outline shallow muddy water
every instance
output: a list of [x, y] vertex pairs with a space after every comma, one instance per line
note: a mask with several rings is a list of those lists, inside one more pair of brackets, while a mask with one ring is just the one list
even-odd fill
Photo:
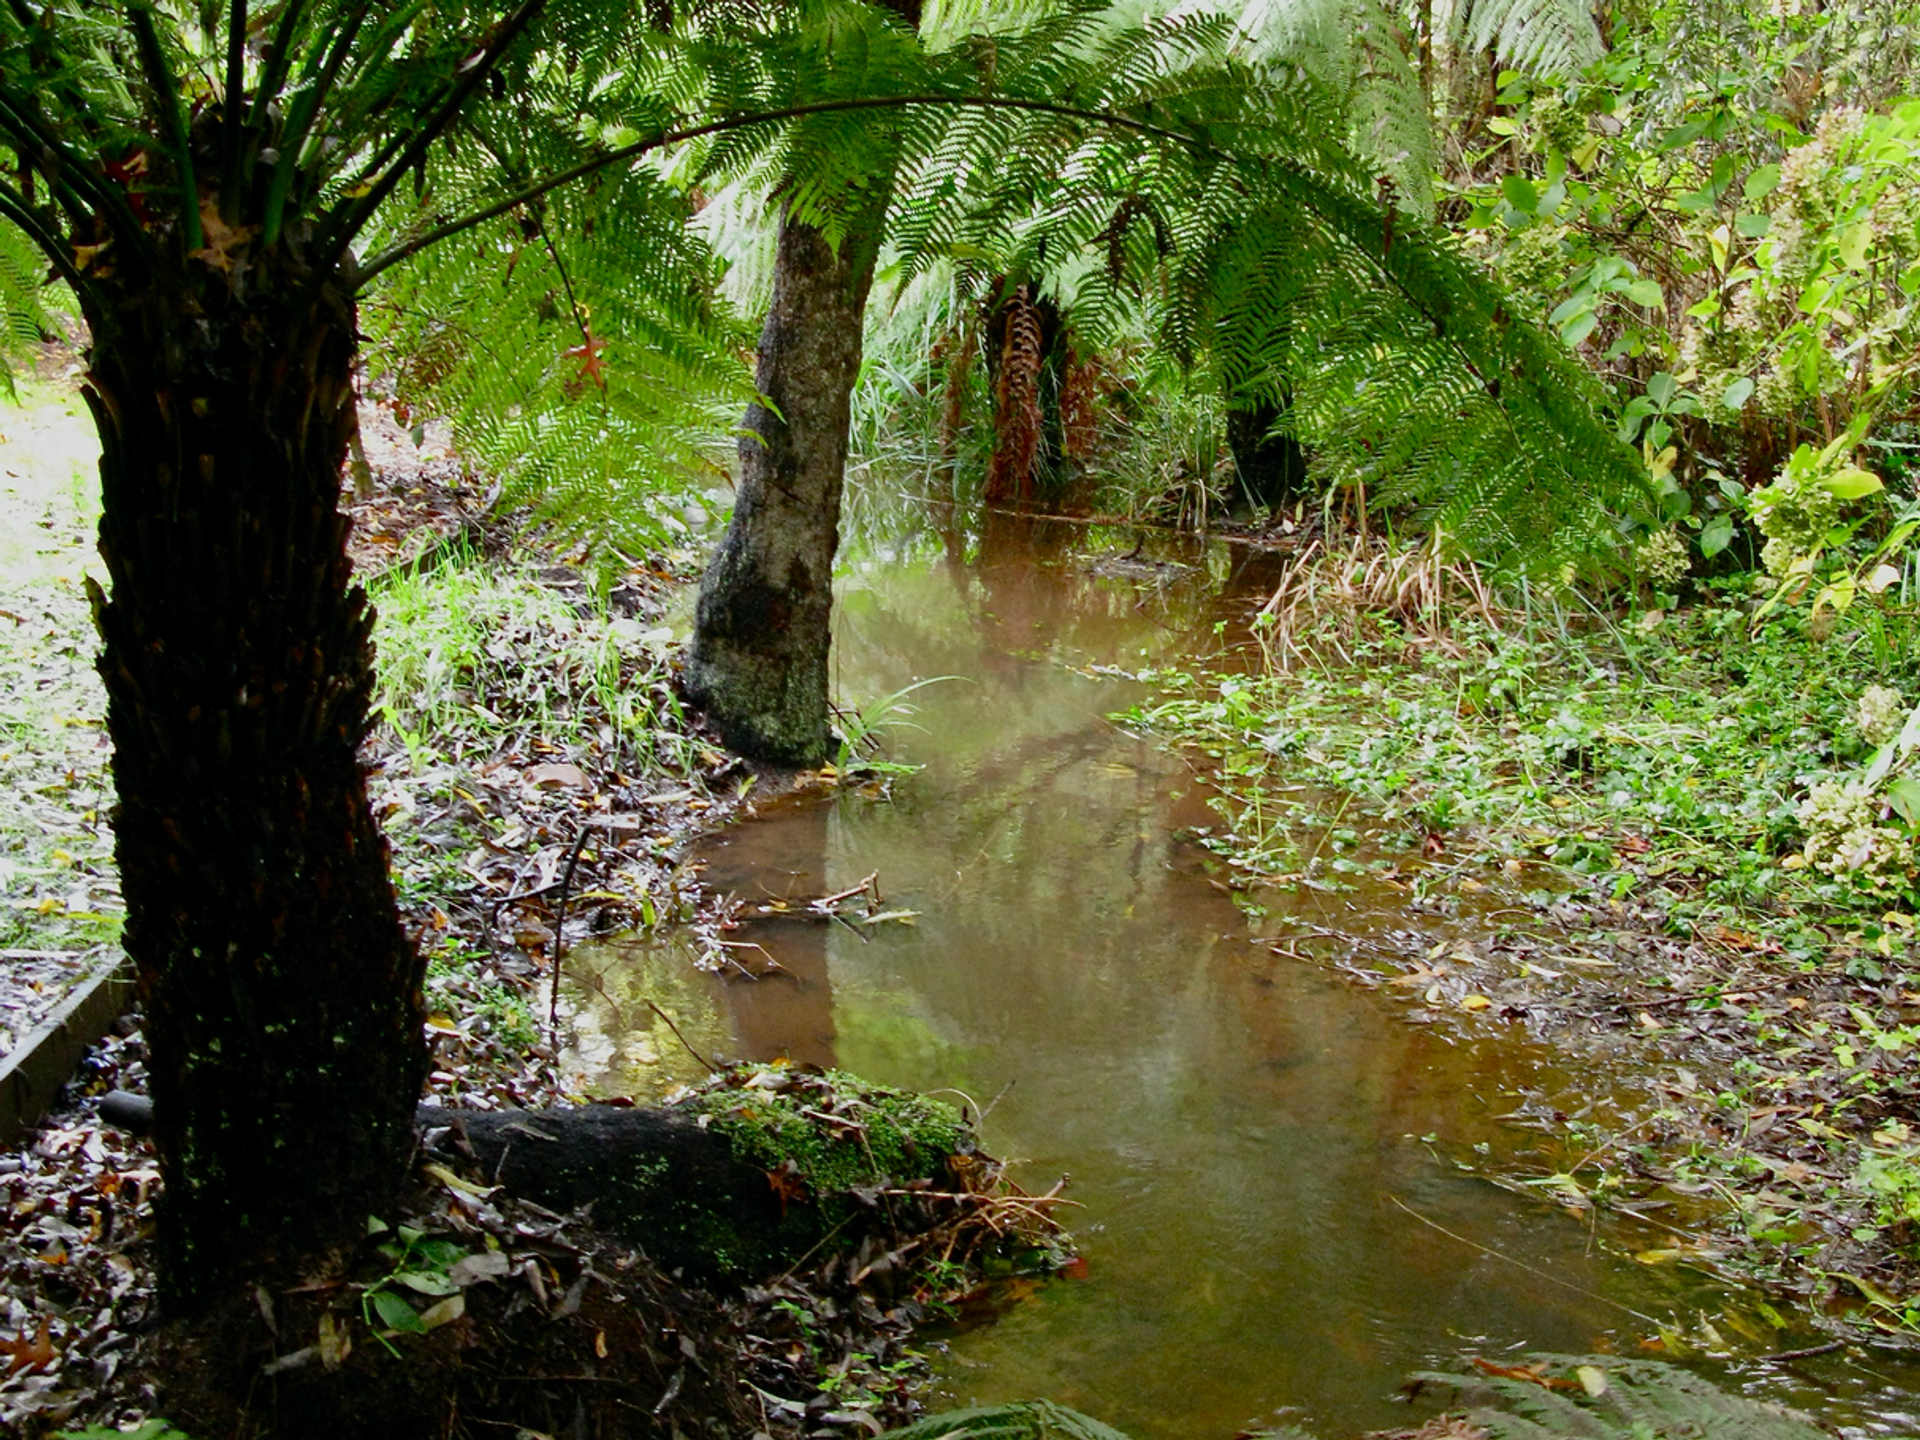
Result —
[[[1805, 1331], [1770, 1332], [1753, 1299], [1684, 1266], [1635, 1263], [1659, 1232], [1591, 1220], [1466, 1174], [1460, 1157], [1511, 1173], [1547, 1174], [1565, 1161], [1528, 1156], [1543, 1138], [1510, 1122], [1517, 1085], [1542, 1073], [1568, 1113], [1624, 1114], [1541, 1048], [1512, 1036], [1451, 1042], [1266, 937], [1313, 927], [1336, 936], [1432, 928], [1391, 888], [1263, 898], [1272, 915], [1250, 915], [1185, 829], [1219, 822], [1192, 767], [1103, 718], [1146, 695], [1144, 685], [1094, 667], [1139, 670], [1230, 642], [1240, 602], [1230, 550], [1070, 552], [1080, 534], [1065, 528], [995, 537], [984, 562], [957, 566], [923, 553], [864, 561], [844, 576], [836, 658], [841, 693], [860, 700], [947, 675], [910, 696], [915, 728], [889, 731], [888, 756], [923, 767], [893, 782], [890, 800], [851, 791], [782, 800], [699, 847], [709, 884], [739, 899], [744, 919], [719, 975], [695, 971], [686, 941], [580, 948], [574, 1058], [605, 1093], [656, 1093], [698, 1068], [644, 1002], [652, 1000], [706, 1053], [833, 1064], [887, 1084], [961, 1091], [985, 1108], [987, 1148], [1021, 1160], [1029, 1189], [1069, 1172], [1087, 1278], [1051, 1281], [951, 1341], [939, 1365], [942, 1398], [959, 1404], [1048, 1395], [1143, 1437], [1189, 1440], [1286, 1422], [1332, 1437], [1412, 1421], [1396, 1391], [1411, 1371], [1524, 1349], [1635, 1352], [1663, 1331], [1737, 1356], [1808, 1342]], [[1912, 1404], [1879, 1377], [1836, 1357], [1774, 1372], [1734, 1360], [1716, 1378], [1815, 1406], [1876, 1434]], [[865, 926], [780, 915], [780, 902], [850, 888], [871, 874], [898, 920]]]

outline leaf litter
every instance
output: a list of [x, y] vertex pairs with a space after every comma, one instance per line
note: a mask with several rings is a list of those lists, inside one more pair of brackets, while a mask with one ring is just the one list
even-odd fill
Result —
[[[557, 1215], [491, 1187], [459, 1154], [428, 1150], [400, 1209], [362, 1246], [291, 1288], [242, 1297], [196, 1328], [160, 1325], [151, 1269], [158, 1170], [149, 1143], [102, 1122], [103, 1096], [145, 1090], [144, 1043], [133, 1015], [93, 1048], [36, 1137], [0, 1162], [8, 1245], [0, 1297], [0, 1429], [33, 1438], [86, 1422], [136, 1428], [158, 1415], [164, 1375], [171, 1419], [199, 1416], [202, 1433], [235, 1433], [260, 1419], [232, 1410], [234, 1395], [263, 1394], [290, 1435], [308, 1412], [321, 1433], [438, 1433], [449, 1414], [513, 1413], [528, 1433], [563, 1433], [585, 1414], [646, 1416], [662, 1432], [864, 1436], [912, 1417], [927, 1362], [911, 1340], [919, 1324], [1017, 1296], [1009, 1252], [1059, 1263], [1054, 1193], [1026, 1195], [984, 1156], [963, 1191], [888, 1188], [870, 1198], [895, 1224], [845, 1251], [830, 1246], [789, 1273], [727, 1293], [682, 1286], [579, 1215]], [[663, 612], [686, 557], [646, 557], [594, 575], [579, 555], [540, 559], [538, 534], [511, 543], [457, 460], [364, 413], [371, 486], [354, 502], [354, 557], [382, 612], [380, 715], [366, 751], [371, 799], [390, 837], [401, 907], [429, 957], [430, 1101], [469, 1108], [533, 1107], [585, 1098], [560, 1065], [548, 1024], [556, 970], [568, 946], [595, 932], [695, 921], [717, 939], [733, 922], [678, 863], [683, 840], [773, 786], [692, 729], [678, 704]], [[0, 663], [45, 681], [86, 724], [42, 733], [78, 735], [86, 766], [33, 754], [38, 827], [73, 857], [60, 906], [44, 906], [46, 877], [0, 864], [9, 885], [32, 883], [34, 950], [114, 953], [106, 746], [89, 693], [91, 640], [83, 605], [57, 586], [32, 618], [44, 645], [0, 647]], [[883, 908], [875, 882], [801, 904], [813, 918], [868, 925], [912, 918]], [[836, 1123], [857, 1124], [827, 1089], [815, 1095]], [[424, 608], [454, 623], [420, 643]], [[2, 997], [33, 986], [14, 961]]]

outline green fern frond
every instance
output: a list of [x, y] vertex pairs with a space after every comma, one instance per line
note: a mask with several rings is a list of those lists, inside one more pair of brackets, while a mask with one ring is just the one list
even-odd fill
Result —
[[[1535, 1378], [1490, 1373], [1482, 1379], [1429, 1373], [1416, 1378], [1424, 1383], [1445, 1386], [1460, 1392], [1471, 1403], [1470, 1419], [1494, 1440], [1830, 1440], [1830, 1433], [1806, 1415], [1781, 1406], [1729, 1393], [1700, 1376], [1660, 1362], [1604, 1356], [1528, 1356]], [[1497, 1408], [1478, 1398], [1490, 1393], [1498, 1402]]]
[[1050, 1401], [1042, 1400], [997, 1406], [960, 1409], [929, 1416], [906, 1427], [887, 1432], [883, 1440], [1128, 1440], [1127, 1436], [1093, 1418]]
[[1475, 50], [1493, 49], [1504, 63], [1542, 75], [1569, 77], [1603, 56], [1604, 47], [1594, 22], [1594, 10], [1587, 0], [1458, 0], [1452, 12], [1452, 29], [1458, 43]]

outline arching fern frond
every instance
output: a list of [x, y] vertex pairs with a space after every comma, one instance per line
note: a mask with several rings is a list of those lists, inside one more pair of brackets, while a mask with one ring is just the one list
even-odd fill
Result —
[[1541, 75], [1571, 77], [1605, 53], [1588, 0], [1454, 0], [1450, 28], [1455, 43], [1477, 50], [1493, 49], [1503, 63]]
[[45, 257], [17, 227], [0, 219], [0, 391], [15, 399], [13, 366], [37, 342], [58, 330], [57, 322], [49, 301]]

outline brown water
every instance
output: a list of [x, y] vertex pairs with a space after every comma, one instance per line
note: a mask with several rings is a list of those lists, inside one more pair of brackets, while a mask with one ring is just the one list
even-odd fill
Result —
[[[1738, 1360], [1806, 1339], [1770, 1333], [1751, 1297], [1685, 1267], [1634, 1263], [1659, 1235], [1581, 1216], [1466, 1174], [1458, 1156], [1510, 1173], [1548, 1174], [1565, 1160], [1528, 1153], [1543, 1137], [1508, 1122], [1520, 1080], [1543, 1077], [1568, 1112], [1623, 1113], [1540, 1047], [1508, 1037], [1459, 1042], [1402, 1020], [1376, 997], [1260, 938], [1304, 925], [1351, 936], [1427, 925], [1390, 890], [1274, 899], [1293, 912], [1251, 919], [1221, 882], [1220, 864], [1177, 832], [1217, 820], [1191, 767], [1102, 718], [1146, 695], [1145, 686], [1092, 668], [1165, 666], [1232, 639], [1237, 567], [1230, 551], [1186, 550], [1170, 566], [1103, 579], [1046, 530], [996, 539], [987, 563], [959, 566], [911, 553], [859, 565], [843, 581], [836, 664], [844, 695], [883, 696], [926, 676], [955, 675], [912, 696], [917, 729], [892, 732], [888, 754], [923, 767], [881, 799], [854, 793], [780, 801], [700, 847], [709, 882], [741, 899], [749, 916], [723, 975], [696, 973], [685, 941], [582, 949], [575, 1057], [605, 1091], [655, 1092], [699, 1069], [642, 1001], [653, 999], [705, 1053], [829, 1063], [896, 1086], [959, 1090], [987, 1107], [987, 1147], [1022, 1160], [1034, 1189], [1067, 1172], [1089, 1278], [1053, 1281], [988, 1324], [954, 1336], [939, 1366], [943, 1398], [959, 1404], [1048, 1395], [1144, 1437], [1224, 1439], [1244, 1427], [1296, 1423], [1328, 1437], [1410, 1422], [1396, 1391], [1411, 1370], [1524, 1349], [1634, 1352], [1662, 1332], [1723, 1355], [1716, 1377], [1830, 1410], [1868, 1433], [1906, 1433], [1913, 1406], [1888, 1375], [1834, 1357], [1782, 1375]], [[906, 920], [866, 926], [752, 914], [783, 899], [848, 888], [870, 874]], [[771, 956], [785, 973], [747, 980]]]

